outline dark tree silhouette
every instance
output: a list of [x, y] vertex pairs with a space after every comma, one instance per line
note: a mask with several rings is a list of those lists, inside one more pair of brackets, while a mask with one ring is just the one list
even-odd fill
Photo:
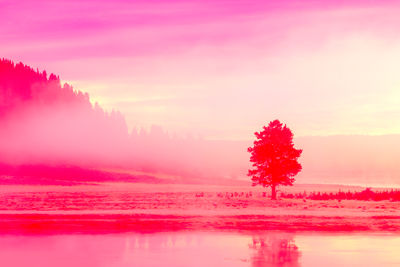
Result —
[[252, 177], [253, 185], [254, 186], [258, 184], [267, 187], [271, 187], [272, 194], [270, 199], [276, 199], [276, 187], [279, 185], [292, 185], [294, 181], [294, 176], [301, 171], [302, 168], [300, 164], [297, 160], [301, 154], [302, 150], [294, 148], [293, 139], [293, 134], [289, 128], [278, 120], [274, 120], [269, 123], [268, 127], [263, 126], [263, 131], [255, 132], [256, 139], [253, 147], [249, 147], [248, 150], [251, 154], [250, 160], [254, 168], [249, 170], [248, 175]]

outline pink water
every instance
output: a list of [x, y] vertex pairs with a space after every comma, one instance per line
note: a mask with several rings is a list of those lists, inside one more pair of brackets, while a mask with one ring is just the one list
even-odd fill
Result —
[[130, 233], [101, 235], [6, 235], [0, 236], [0, 252], [1, 266], [9, 267], [32, 266], [44, 267], [51, 266], [62, 267], [71, 266], [75, 267], [86, 266], [175, 266], [310, 266], [400, 266], [400, 254], [397, 250], [400, 246], [400, 237], [393, 235], [352, 235], [296, 234], [280, 232], [245, 234], [206, 232], [167, 232], [147, 234]]

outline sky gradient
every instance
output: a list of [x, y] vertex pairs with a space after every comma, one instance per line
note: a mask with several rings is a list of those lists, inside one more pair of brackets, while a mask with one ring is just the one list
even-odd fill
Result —
[[400, 133], [400, 76], [397, 71], [400, 60], [400, 43], [398, 31], [400, 25], [399, 4], [391, 1], [250, 1], [175, 1], [7, 1], [0, 1], [0, 56], [57, 74], [76, 89], [89, 93], [91, 98], [107, 110], [117, 109], [124, 114], [129, 128], [159, 125], [171, 133], [199, 135], [207, 139], [246, 140], [254, 138], [252, 133], [275, 118], [288, 124], [296, 136], [348, 134], [362, 134], [371, 135]]

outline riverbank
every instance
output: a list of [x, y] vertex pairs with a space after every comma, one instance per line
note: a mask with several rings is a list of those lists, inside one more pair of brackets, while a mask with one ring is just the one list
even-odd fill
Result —
[[258, 215], [212, 216], [188, 216], [141, 214], [32, 214], [0, 214], [0, 234], [69, 234], [73, 233], [98, 234], [128, 232], [140, 232], [144, 233], [182, 231], [218, 231], [251, 232], [276, 230], [290, 232], [363, 232], [400, 232], [400, 216], [366, 216], [362, 217], [352, 216], [294, 216], [284, 215], [280, 216]]
[[51, 234], [74, 233], [154, 232], [169, 231], [261, 231], [277, 230], [294, 232], [309, 231], [350, 232], [400, 232], [400, 202], [394, 201], [326, 200], [288, 199], [270, 200], [260, 189], [248, 187], [158, 186], [129, 184], [124, 186], [50, 187], [12, 187], [0, 189], [0, 233], [5, 234], [19, 233], [30, 234], [47, 233]]

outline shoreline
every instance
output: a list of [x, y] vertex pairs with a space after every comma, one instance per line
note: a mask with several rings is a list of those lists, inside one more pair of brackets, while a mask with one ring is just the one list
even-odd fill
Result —
[[160, 186], [130, 184], [125, 186], [116, 185], [100, 187], [92, 186], [73, 188], [25, 188], [3, 187], [0, 191], [0, 234], [100, 234], [130, 232], [141, 232], [146, 233], [176, 231], [195, 231], [244, 232], [267, 231], [308, 232], [383, 233], [400, 233], [400, 201], [325, 200], [291, 199], [270, 200], [258, 189], [243, 187], [211, 187], [195, 186], [187, 187], [159, 185]]
[[271, 215], [243, 215], [213, 216], [205, 215], [191, 216], [143, 214], [37, 214], [33, 212], [28, 214], [0, 214], [0, 234], [101, 234], [131, 232], [150, 233], [184, 231], [211, 231], [234, 232], [274, 231], [297, 232], [345, 232], [396, 233], [400, 233], [400, 216], [367, 216], [363, 217], [353, 216], [314, 216], [304, 215], [300, 216], [286, 215], [277, 216]]

